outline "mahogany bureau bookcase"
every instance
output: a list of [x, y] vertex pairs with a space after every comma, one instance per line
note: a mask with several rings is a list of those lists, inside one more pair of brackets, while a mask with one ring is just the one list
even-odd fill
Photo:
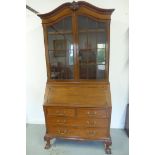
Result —
[[47, 142], [45, 148], [47, 149], [51, 147], [50, 140], [53, 138], [59, 138], [77, 140], [88, 140], [103, 141], [106, 153], [111, 153], [110, 145], [112, 144], [110, 134], [111, 108], [112, 110], [111, 99], [109, 77], [110, 28], [111, 15], [114, 9], [102, 9], [83, 1], [75, 2], [70, 3], [65, 3], [49, 13], [43, 14], [38, 14], [42, 21], [43, 28], [47, 71], [47, 81], [46, 85], [44, 103], [43, 107], [44, 111], [46, 127], [46, 133], [43, 139]]

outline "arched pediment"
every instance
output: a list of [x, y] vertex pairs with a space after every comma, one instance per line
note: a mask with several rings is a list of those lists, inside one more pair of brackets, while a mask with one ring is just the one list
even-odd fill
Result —
[[38, 14], [38, 16], [42, 19], [42, 23], [47, 23], [52, 22], [58, 19], [63, 16], [66, 16], [71, 15], [75, 12], [80, 15], [81, 14], [85, 14], [91, 16], [95, 18], [106, 19], [110, 19], [111, 15], [114, 10], [115, 9], [104, 9], [100, 8], [88, 3], [83, 1], [79, 1], [77, 2], [73, 1], [72, 3], [68, 2], [69, 3], [65, 3], [61, 5], [52, 11], [44, 14]]

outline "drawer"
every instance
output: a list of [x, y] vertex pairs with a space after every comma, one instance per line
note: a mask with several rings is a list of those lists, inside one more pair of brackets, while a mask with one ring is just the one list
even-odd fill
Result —
[[69, 108], [61, 108], [51, 107], [53, 108], [49, 107], [51, 108], [47, 108], [47, 115], [58, 116], [75, 116], [75, 109]]
[[90, 108], [81, 108], [77, 110], [77, 116], [80, 117], [87, 117], [102, 118], [107, 118], [108, 114], [107, 116], [107, 111], [104, 109]]
[[61, 137], [74, 137], [78, 135], [79, 137], [78, 132], [76, 129], [74, 129], [66, 127], [57, 127], [49, 126], [48, 131], [51, 135]]
[[65, 126], [78, 127], [82, 126], [80, 127], [108, 127], [108, 119], [106, 118], [101, 119], [85, 118], [77, 118], [61, 117], [53, 117], [49, 116], [48, 118], [47, 116], [47, 124], [54, 126]]
[[108, 133], [108, 132], [107, 128], [87, 128], [83, 130], [81, 137], [91, 139], [98, 139], [105, 138], [109, 136]]
[[109, 136], [108, 133], [107, 129], [95, 128], [76, 128], [60, 127], [50, 127], [48, 131], [51, 135], [58, 137], [77, 137], [83, 139], [81, 138], [85, 139], [83, 138], [88, 139], [100, 139], [105, 138]]
[[88, 118], [81, 118], [83, 119], [79, 119], [79, 125], [83, 127], [99, 127], [104, 128], [108, 127], [108, 123], [109, 125], [108, 120], [109, 119], [98, 119], [90, 118], [92, 119]]

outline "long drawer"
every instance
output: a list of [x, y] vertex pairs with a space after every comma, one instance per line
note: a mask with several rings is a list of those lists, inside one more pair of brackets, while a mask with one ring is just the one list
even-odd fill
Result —
[[106, 118], [97, 119], [93, 118], [77, 118], [61, 117], [53, 117], [49, 116], [48, 118], [47, 116], [47, 124], [50, 126], [63, 126], [80, 127], [78, 126], [83, 127], [108, 127], [108, 119]]
[[48, 130], [51, 135], [59, 137], [78, 137], [83, 138], [94, 139], [98, 139], [105, 138], [109, 136], [108, 134], [108, 130], [106, 129], [102, 130], [104, 129], [98, 128], [79, 128], [63, 127], [49, 127]]

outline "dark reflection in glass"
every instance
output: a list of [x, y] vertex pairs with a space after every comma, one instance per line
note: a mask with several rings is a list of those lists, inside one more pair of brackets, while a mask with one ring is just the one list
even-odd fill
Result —
[[89, 32], [88, 35], [88, 49], [95, 49], [96, 47], [96, 32]]
[[86, 20], [88, 20], [87, 24], [88, 22], [88, 27], [86, 28], [91, 29], [97, 29], [97, 22], [94, 20], [89, 18]]
[[85, 63], [86, 65], [88, 56], [87, 51], [80, 51], [79, 54], [79, 59], [80, 63], [84, 64]]
[[97, 44], [105, 44], [106, 42], [106, 37], [105, 32], [98, 32], [97, 35]]
[[96, 51], [89, 51], [88, 54], [88, 60], [87, 58], [88, 63], [96, 63]]
[[71, 31], [72, 30], [71, 17], [66, 17], [64, 20], [64, 27], [65, 31]]
[[50, 26], [48, 28], [48, 33], [52, 32], [56, 32], [55, 31], [54, 27]]
[[85, 33], [79, 33], [79, 47], [80, 49], [84, 49], [87, 48], [87, 34]]
[[83, 79], [87, 79], [87, 66], [85, 65], [80, 65], [80, 78]]
[[78, 29], [80, 30], [85, 29], [85, 31], [88, 27], [88, 22], [87, 17], [83, 16], [79, 16], [78, 21]]
[[63, 31], [64, 29], [64, 20], [62, 20], [57, 23], [53, 25], [55, 29], [59, 31]]
[[97, 22], [98, 29], [105, 29], [105, 23], [103, 22]]

